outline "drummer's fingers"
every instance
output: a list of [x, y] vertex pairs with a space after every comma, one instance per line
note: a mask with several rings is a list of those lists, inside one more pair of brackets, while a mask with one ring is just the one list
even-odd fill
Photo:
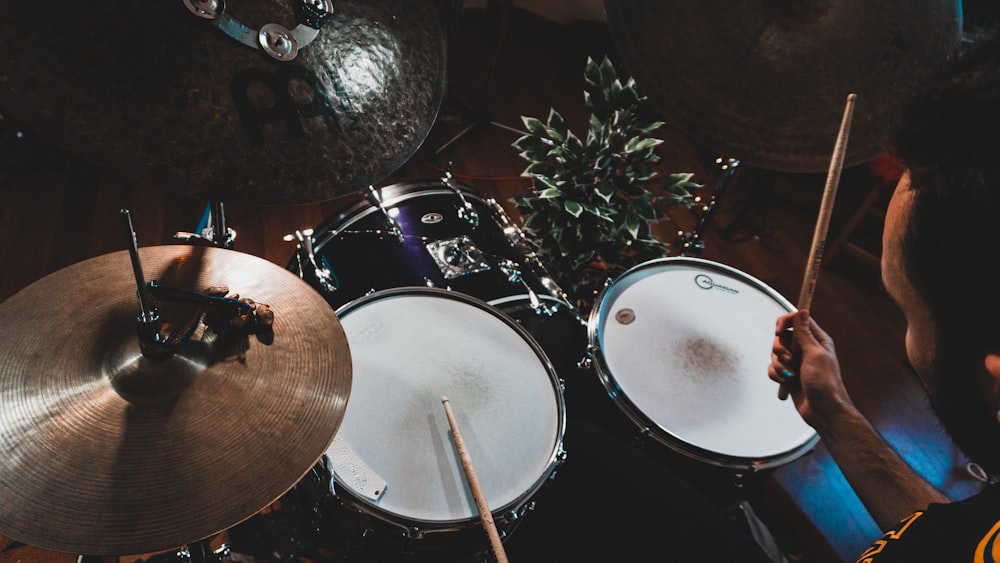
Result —
[[768, 377], [773, 381], [779, 384], [778, 397], [781, 401], [787, 399], [790, 393], [797, 386], [797, 379], [792, 371], [789, 370], [782, 362], [775, 360], [769, 365], [768, 372]]
[[774, 360], [786, 362], [791, 361], [792, 355], [791, 351], [787, 345], [780, 338], [776, 338], [773, 343], [771, 352]]
[[778, 317], [776, 322], [775, 333], [776, 336], [781, 336], [787, 332], [792, 326], [795, 315], [795, 312], [786, 313]]
[[804, 331], [823, 348], [829, 351], [833, 351], [834, 347], [833, 339], [819, 325], [807, 312], [805, 315], [803, 327], [808, 330]]

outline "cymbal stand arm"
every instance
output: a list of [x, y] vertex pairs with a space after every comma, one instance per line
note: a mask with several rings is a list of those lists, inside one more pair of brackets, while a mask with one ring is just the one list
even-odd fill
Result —
[[138, 253], [137, 241], [129, 209], [121, 209], [120, 213], [122, 214], [127, 236], [129, 241], [129, 252], [134, 276], [136, 281], [138, 298], [140, 303], [141, 311], [137, 320], [139, 333], [141, 338], [150, 338], [157, 342], [160, 338], [159, 330], [160, 326], [159, 313], [151, 303], [147, 290], [141, 263]]
[[704, 249], [703, 235], [716, 207], [721, 199], [740, 165], [740, 161], [733, 158], [726, 159], [719, 157], [715, 161], [719, 166], [720, 174], [709, 203], [702, 205], [702, 212], [693, 231], [685, 232], [678, 232], [676, 245], [681, 248], [680, 255], [685, 256], [699, 256]]
[[223, 202], [211, 202], [212, 228], [212, 243], [216, 246], [220, 248], [232, 249], [235, 236], [231, 236], [227, 224], [224, 206]]

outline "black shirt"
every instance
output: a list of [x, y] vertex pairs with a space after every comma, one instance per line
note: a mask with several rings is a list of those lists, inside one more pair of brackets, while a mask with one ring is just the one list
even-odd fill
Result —
[[857, 559], [857, 563], [882, 563], [930, 561], [941, 562], [1000, 563], [1000, 485], [991, 485], [976, 495], [964, 500], [946, 504], [931, 504], [926, 510], [917, 512], [902, 520], [894, 529], [887, 532]]

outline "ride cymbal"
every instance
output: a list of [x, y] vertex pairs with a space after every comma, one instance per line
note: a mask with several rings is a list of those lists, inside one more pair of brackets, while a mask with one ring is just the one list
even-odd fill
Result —
[[[319, 202], [362, 189], [397, 170], [420, 147], [436, 117], [445, 88], [445, 40], [435, 3], [429, 0], [231, 0], [229, 7], [216, 0], [161, 0], [137, 2], [68, 2], [42, 14], [30, 3], [6, 6], [0, 22], [0, 33], [21, 47], [0, 53], [0, 108], [32, 133], [46, 137], [74, 153], [122, 175], [186, 195], [230, 203], [291, 204]], [[288, 47], [294, 47], [295, 55], [276, 58]], [[216, 5], [215, 20], [202, 16]]]
[[140, 355], [136, 330], [138, 299], [128, 251], [113, 253], [72, 265], [37, 281], [0, 305], [0, 534], [43, 548], [80, 554], [107, 555], [153, 552], [182, 546], [216, 534], [261, 511], [301, 479], [325, 452], [342, 420], [351, 384], [351, 362], [346, 337], [333, 311], [313, 289], [291, 273], [265, 260], [229, 250], [178, 245], [139, 249], [146, 276], [164, 286], [199, 290], [222, 285], [243, 297], [269, 305], [274, 314], [273, 342], [248, 340], [238, 347], [199, 334], [168, 361], [153, 362]]
[[714, 151], [756, 167], [788, 172], [821, 172], [827, 170], [847, 97], [852, 92], [858, 96], [845, 166], [857, 165], [885, 151], [888, 128], [909, 88], [935, 64], [943, 60], [959, 43], [961, 28], [960, 3], [956, 0], [909, 1], [823, 0], [765, 0], [746, 2], [691, 0], [605, 0], [605, 6], [612, 37], [622, 59], [643, 92], [658, 106], [666, 122]]

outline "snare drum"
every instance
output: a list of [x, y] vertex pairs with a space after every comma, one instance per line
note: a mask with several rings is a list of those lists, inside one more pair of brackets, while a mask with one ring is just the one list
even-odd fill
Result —
[[475, 190], [444, 180], [390, 185], [358, 196], [315, 229], [312, 259], [300, 251], [292, 259], [288, 267], [312, 284], [335, 309], [373, 291], [408, 286], [427, 286], [452, 289], [487, 301], [519, 294], [549, 295], [565, 301], [563, 293], [535, 260], [526, 256], [522, 246], [523, 234], [494, 199], [481, 197]]
[[766, 376], [777, 316], [795, 310], [791, 303], [762, 282], [728, 266], [697, 258], [664, 258], [643, 263], [628, 270], [602, 291], [588, 321], [588, 339], [595, 369], [608, 394], [639, 428], [670, 448], [695, 459], [725, 468], [752, 471], [787, 463], [812, 449], [819, 435], [802, 420], [791, 401], [778, 401], [776, 385]]
[[399, 288], [382, 291], [357, 299], [337, 311], [351, 348], [353, 381], [350, 400], [340, 428], [327, 454], [333, 469], [333, 491], [346, 509], [362, 519], [365, 538], [352, 541], [366, 559], [379, 553], [434, 552], [433, 560], [446, 560], [445, 552], [484, 548], [489, 544], [451, 436], [441, 397], [448, 397], [498, 529], [505, 535], [511, 533], [533, 497], [563, 459], [564, 405], [559, 381], [545, 354], [519, 324], [480, 300], [461, 294], [433, 288]]

